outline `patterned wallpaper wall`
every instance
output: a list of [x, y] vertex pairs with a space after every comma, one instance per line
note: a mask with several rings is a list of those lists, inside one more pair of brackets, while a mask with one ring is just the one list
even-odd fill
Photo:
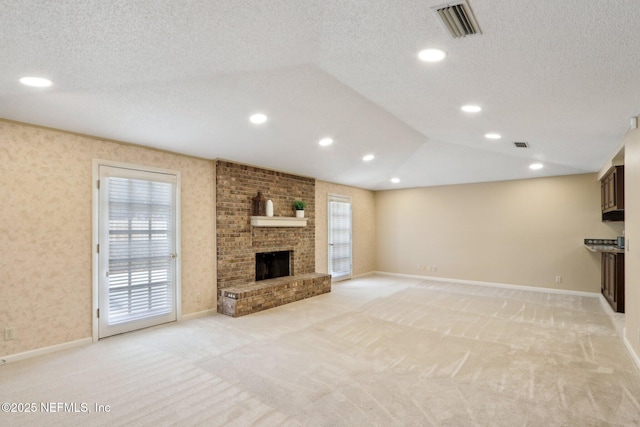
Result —
[[0, 357], [90, 337], [92, 333], [92, 159], [102, 159], [176, 170], [181, 172], [182, 222], [182, 313], [187, 314], [216, 308], [215, 257], [215, 179], [213, 162], [165, 152], [10, 122], [0, 121], [0, 280], [0, 331], [7, 327], [16, 328], [16, 340], [0, 341]]

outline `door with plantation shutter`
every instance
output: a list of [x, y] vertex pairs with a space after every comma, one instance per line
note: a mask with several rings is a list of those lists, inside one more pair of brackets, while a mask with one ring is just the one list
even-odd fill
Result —
[[178, 175], [169, 173], [163, 173], [100, 165], [99, 169], [98, 268], [98, 331], [99, 338], [177, 320], [177, 235], [177, 191]]
[[352, 222], [351, 201], [350, 197], [335, 195], [329, 195], [328, 200], [328, 238], [329, 246], [328, 250], [329, 258], [328, 262], [329, 272], [332, 277], [332, 281], [337, 281], [351, 278], [352, 268]]

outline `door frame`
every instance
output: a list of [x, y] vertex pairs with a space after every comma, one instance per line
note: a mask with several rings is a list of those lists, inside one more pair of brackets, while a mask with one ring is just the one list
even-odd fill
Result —
[[331, 246], [331, 209], [330, 204], [333, 202], [349, 203], [350, 207], [350, 228], [349, 249], [350, 263], [349, 274], [334, 279], [332, 276], [332, 282], [337, 282], [351, 279], [353, 275], [353, 210], [352, 197], [344, 195], [329, 193], [327, 196], [327, 252], [328, 260], [327, 269], [329, 274], [331, 274], [331, 265], [332, 267], [330, 244]]
[[181, 179], [179, 171], [146, 166], [141, 165], [100, 159], [93, 159], [93, 168], [91, 185], [92, 187], [92, 244], [91, 248], [92, 258], [92, 304], [91, 308], [92, 326], [92, 341], [96, 343], [99, 339], [99, 319], [97, 314], [99, 306], [99, 255], [97, 249], [99, 241], [100, 196], [98, 184], [100, 176], [100, 166], [105, 166], [146, 172], [168, 174], [176, 176], [175, 203], [176, 225], [175, 234], [177, 259], [175, 261], [175, 289], [176, 321], [180, 321], [182, 317], [181, 282], [181, 206], [180, 185]]

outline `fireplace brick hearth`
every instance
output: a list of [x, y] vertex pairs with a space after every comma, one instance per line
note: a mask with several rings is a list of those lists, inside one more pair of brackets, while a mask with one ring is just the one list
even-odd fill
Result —
[[312, 273], [303, 275], [270, 279], [238, 286], [225, 288], [218, 291], [218, 312], [233, 317], [238, 317], [292, 302], [330, 292], [331, 288], [331, 275]]
[[[291, 251], [290, 261], [291, 281], [296, 277], [315, 273], [315, 179], [219, 160], [216, 164], [217, 278], [217, 284], [219, 299], [223, 295], [222, 291], [227, 288], [249, 285], [255, 281], [255, 253], [267, 252]], [[308, 219], [306, 227], [251, 227], [252, 201], [259, 190], [264, 198], [273, 200], [275, 217], [295, 217], [291, 204], [295, 200], [302, 200], [306, 202], [305, 215]], [[219, 300], [218, 311], [222, 312]], [[298, 295], [307, 295], [304, 291]]]

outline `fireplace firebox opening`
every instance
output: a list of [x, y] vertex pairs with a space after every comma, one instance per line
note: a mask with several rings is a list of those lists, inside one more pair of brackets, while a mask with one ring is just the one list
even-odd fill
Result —
[[257, 281], [286, 276], [290, 276], [290, 257], [291, 251], [279, 251], [273, 252], [256, 253], [256, 260], [255, 271], [256, 269], [255, 281]]

